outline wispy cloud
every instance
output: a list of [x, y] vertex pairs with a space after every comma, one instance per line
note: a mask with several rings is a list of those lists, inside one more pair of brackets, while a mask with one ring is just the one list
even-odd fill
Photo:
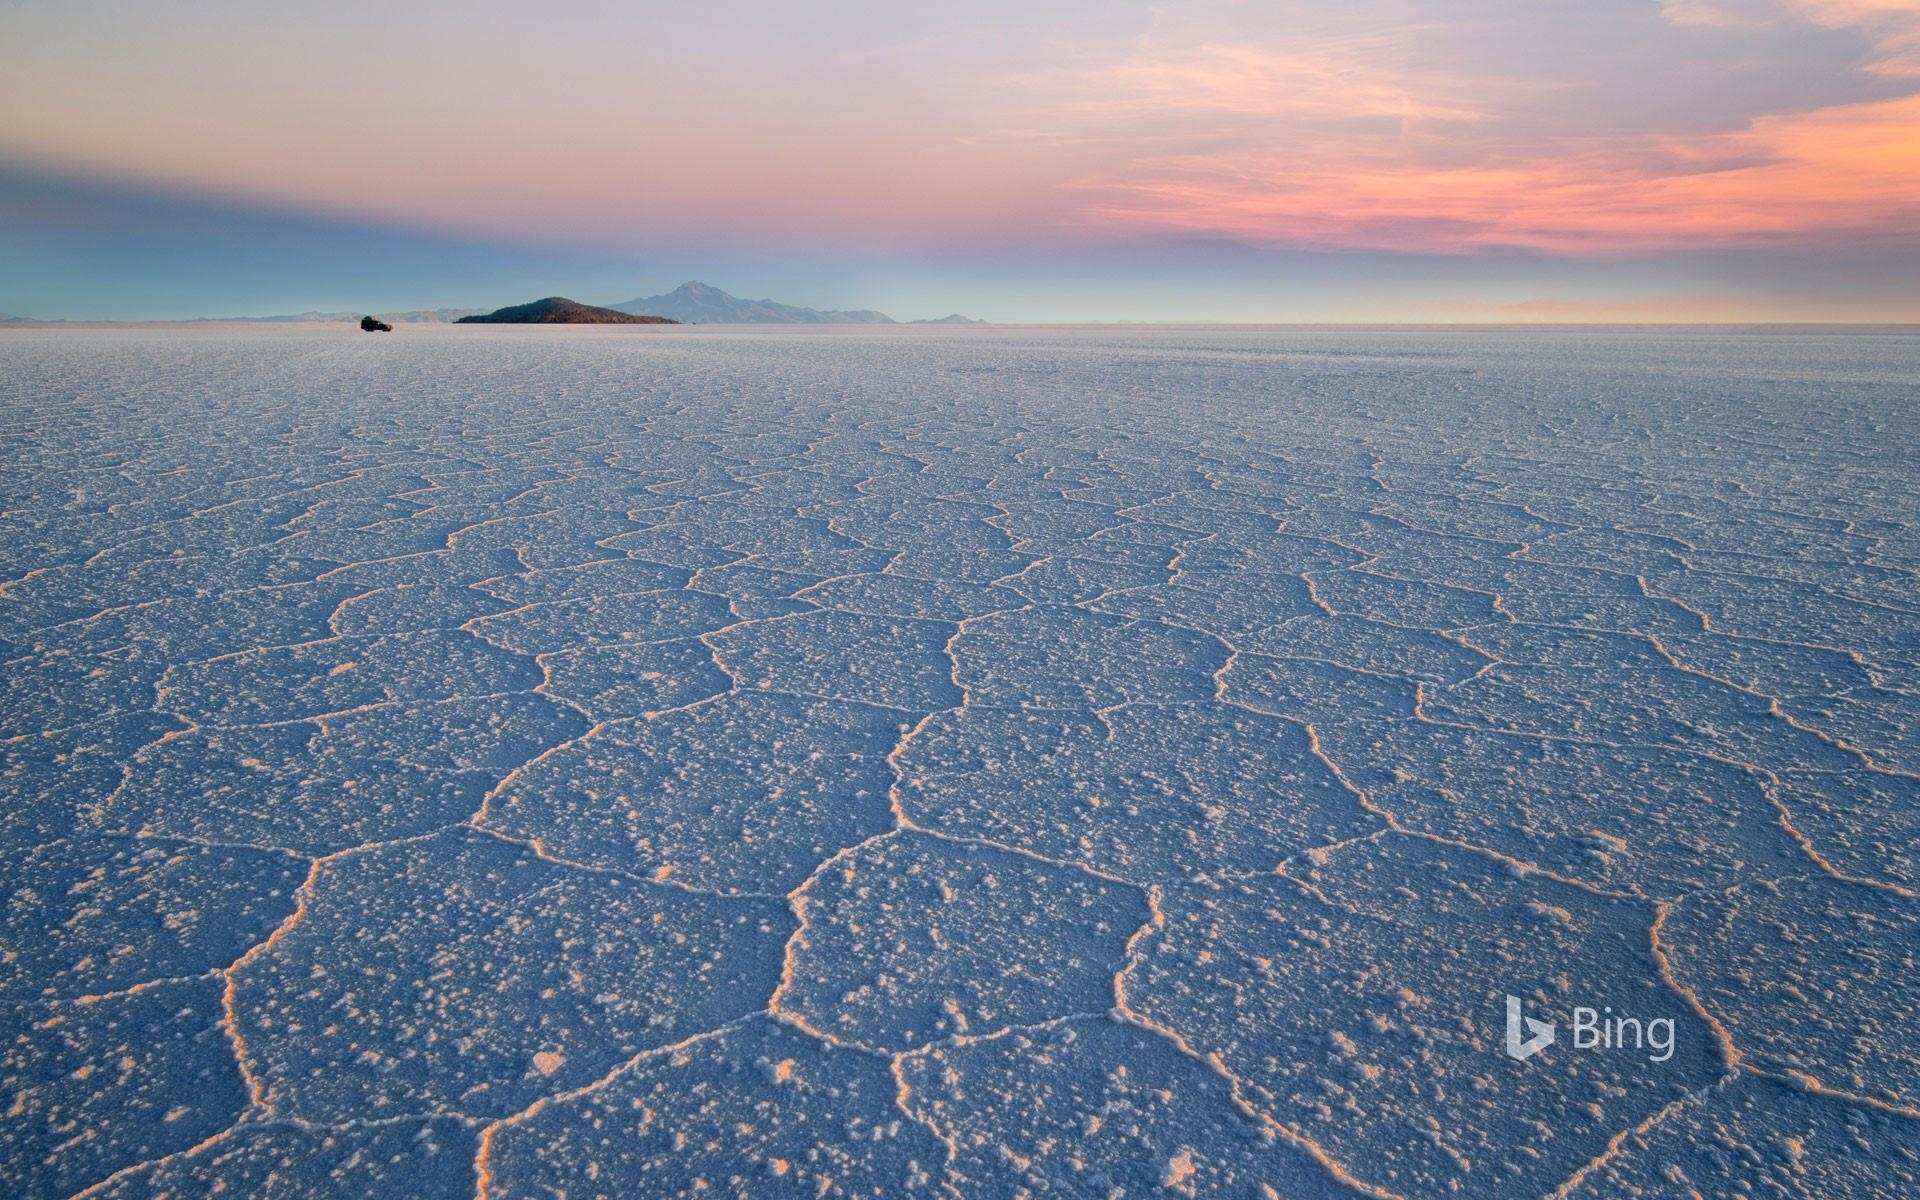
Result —
[[[1782, 112], [1755, 112], [1733, 128], [1589, 127], [1574, 113], [1558, 128], [1540, 114], [1576, 103], [1621, 103], [1602, 90], [1608, 81], [1571, 75], [1529, 79], [1523, 62], [1468, 70], [1415, 26], [1391, 34], [1183, 46], [1163, 39], [1142, 42], [1117, 62], [1041, 82], [1069, 118], [1054, 133], [1076, 154], [1080, 171], [1064, 185], [1079, 198], [1074, 218], [1108, 230], [1218, 234], [1289, 246], [1456, 252], [1505, 247], [1579, 254], [1707, 245], [1742, 247], [1920, 237], [1920, 95], [1903, 95]], [[1688, 26], [1749, 31], [1791, 22], [1860, 32], [1870, 51], [1857, 70], [1894, 78], [1920, 9], [1918, 0], [1668, 0], [1665, 17]]]
[[1764, 29], [1776, 26], [1784, 13], [1780, 0], [1661, 0], [1660, 7], [1663, 18], [1676, 25], [1731, 29]]
[[1673, 24], [1734, 29], [1778, 29], [1798, 22], [1821, 28], [1858, 30], [1872, 39], [1876, 51], [1862, 68], [1872, 73], [1899, 78], [1920, 78], [1920, 0], [1661, 0], [1662, 15]]
[[1123, 176], [1083, 180], [1087, 217], [1132, 230], [1176, 229], [1303, 245], [1453, 251], [1509, 246], [1577, 253], [1701, 244], [1753, 246], [1842, 237], [1856, 241], [1920, 235], [1920, 96], [1757, 120], [1741, 133], [1706, 137], [1579, 140], [1530, 157], [1491, 155], [1486, 162], [1437, 168], [1357, 146], [1335, 159], [1323, 145], [1306, 161], [1283, 149], [1166, 156], [1127, 164]]
[[1484, 96], [1491, 81], [1441, 70], [1417, 69], [1394, 62], [1404, 57], [1403, 48], [1419, 31], [1403, 31], [1397, 34], [1315, 38], [1289, 47], [1217, 42], [1186, 48], [1143, 47], [1118, 62], [1084, 71], [1074, 80], [1084, 92], [1075, 105], [1081, 114], [1112, 115], [1222, 114], [1259, 117], [1388, 118], [1405, 121], [1471, 121], [1487, 115], [1474, 96]]

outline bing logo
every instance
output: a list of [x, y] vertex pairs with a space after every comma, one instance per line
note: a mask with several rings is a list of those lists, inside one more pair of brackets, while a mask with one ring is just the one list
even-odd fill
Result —
[[[1508, 993], [1505, 997], [1506, 1017], [1504, 1048], [1508, 1056], [1518, 1061], [1523, 1061], [1554, 1043], [1557, 1028], [1553, 1023], [1540, 1021], [1523, 1015], [1522, 1000]], [[1522, 1038], [1523, 1021], [1529, 1037]]]
[[[1675, 1045], [1675, 1025], [1673, 1019], [1664, 1017], [1643, 1021], [1638, 1018], [1612, 1015], [1611, 1005], [1600, 1010], [1578, 1005], [1572, 1010], [1571, 1043], [1577, 1049], [1649, 1049], [1649, 1061], [1664, 1062], [1673, 1056]], [[1554, 1022], [1538, 1020], [1524, 1014], [1522, 999], [1508, 993], [1505, 998], [1504, 1052], [1515, 1061], [1525, 1061], [1556, 1042], [1557, 1026]]]

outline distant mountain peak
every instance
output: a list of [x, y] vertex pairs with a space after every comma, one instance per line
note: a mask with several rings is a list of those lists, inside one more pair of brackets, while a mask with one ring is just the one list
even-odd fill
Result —
[[621, 312], [660, 314], [685, 323], [720, 324], [896, 324], [892, 317], [874, 310], [821, 310], [764, 299], [752, 300], [736, 297], [712, 285], [697, 281], [687, 281], [669, 293], [617, 303], [609, 307]]

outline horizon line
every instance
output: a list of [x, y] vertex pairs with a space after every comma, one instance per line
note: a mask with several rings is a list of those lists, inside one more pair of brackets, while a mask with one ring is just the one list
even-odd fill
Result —
[[[769, 331], [929, 329], [948, 332], [989, 329], [1109, 328], [1337, 329], [1819, 329], [1920, 330], [1920, 320], [1853, 321], [1789, 320], [1706, 321], [1562, 321], [1540, 320], [1488, 321], [1397, 321], [1385, 320], [1273, 321], [1167, 320], [1139, 319], [1096, 321], [998, 321], [979, 319], [968, 325], [948, 324], [935, 320], [896, 320], [886, 323], [848, 322], [683, 322], [654, 326], [613, 326], [608, 328], [680, 329]], [[335, 329], [347, 326], [349, 321], [306, 321], [251, 317], [214, 317], [157, 319], [19, 318], [0, 322], [0, 331], [21, 331], [36, 328], [97, 329], [214, 326]], [[409, 322], [406, 327], [414, 331], [454, 327], [458, 322]], [[596, 326], [555, 323], [515, 328], [601, 328]], [[475, 329], [496, 327], [475, 325]]]

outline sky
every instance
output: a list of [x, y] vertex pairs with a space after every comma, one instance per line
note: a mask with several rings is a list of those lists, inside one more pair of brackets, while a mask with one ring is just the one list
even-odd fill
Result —
[[1406, 0], [918, 5], [846, 0], [807, 4], [491, 3], [326, 4], [0, 0], [0, 312], [44, 318], [148, 319], [349, 309], [489, 307], [556, 293], [608, 304], [700, 279], [741, 295], [926, 318], [956, 310], [1003, 321], [1920, 321], [1920, 0]]

